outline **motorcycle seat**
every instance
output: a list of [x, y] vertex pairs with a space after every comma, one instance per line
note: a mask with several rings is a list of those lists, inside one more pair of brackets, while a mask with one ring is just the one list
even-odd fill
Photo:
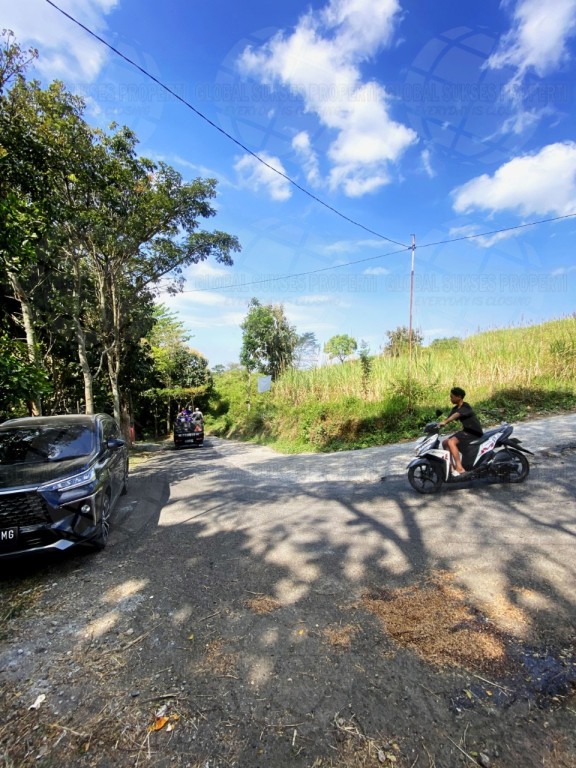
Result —
[[502, 431], [502, 426], [494, 428], [484, 431], [483, 435], [475, 439], [470, 442], [471, 445], [477, 445], [482, 443], [488, 439], [495, 434]]

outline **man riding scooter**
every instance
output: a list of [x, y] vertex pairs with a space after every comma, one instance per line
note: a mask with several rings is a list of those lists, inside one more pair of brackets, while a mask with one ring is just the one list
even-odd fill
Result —
[[453, 406], [447, 418], [443, 421], [439, 422], [439, 426], [444, 426], [453, 421], [459, 420], [462, 424], [462, 429], [444, 440], [442, 444], [444, 449], [450, 451], [452, 467], [451, 473], [453, 477], [467, 474], [462, 462], [461, 454], [465, 454], [470, 442], [483, 435], [482, 427], [472, 407], [464, 400], [466, 393], [461, 387], [453, 387], [450, 392], [450, 399]]

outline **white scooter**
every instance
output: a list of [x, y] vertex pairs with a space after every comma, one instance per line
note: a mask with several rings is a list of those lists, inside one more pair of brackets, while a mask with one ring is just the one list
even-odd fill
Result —
[[436, 422], [431, 422], [423, 429], [427, 436], [417, 445], [416, 456], [408, 465], [408, 479], [412, 487], [420, 493], [437, 493], [444, 483], [460, 483], [478, 478], [491, 477], [510, 483], [521, 483], [529, 474], [530, 466], [525, 454], [533, 455], [531, 451], [521, 446], [519, 439], [511, 437], [513, 430], [513, 426], [505, 422], [498, 427], [487, 430], [484, 434], [468, 444], [462, 454], [462, 463], [466, 472], [457, 476], [452, 473], [450, 452], [443, 448], [440, 436], [440, 425]]

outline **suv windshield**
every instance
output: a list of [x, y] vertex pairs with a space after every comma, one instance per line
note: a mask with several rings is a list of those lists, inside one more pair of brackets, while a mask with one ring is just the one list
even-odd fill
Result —
[[72, 424], [67, 426], [57, 427], [51, 426], [45, 427], [39, 426], [8, 429], [0, 430], [0, 464], [33, 463], [51, 462], [82, 457], [90, 454], [94, 449], [95, 434], [88, 425], [78, 424]]

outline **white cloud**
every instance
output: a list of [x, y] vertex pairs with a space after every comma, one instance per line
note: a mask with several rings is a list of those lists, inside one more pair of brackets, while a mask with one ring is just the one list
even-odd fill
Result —
[[304, 295], [295, 300], [296, 305], [297, 304], [320, 305], [325, 304], [334, 304], [334, 296], [326, 294], [318, 294], [314, 295], [310, 294], [308, 295]]
[[[320, 13], [311, 12], [301, 17], [292, 35], [279, 33], [258, 50], [248, 47], [240, 57], [240, 65], [244, 72], [259, 78], [268, 85], [282, 84], [303, 98], [306, 111], [317, 115], [322, 124], [335, 133], [335, 137], [327, 152], [332, 166], [327, 180], [332, 189], [342, 189], [348, 196], [358, 196], [374, 191], [390, 181], [390, 167], [417, 138], [412, 130], [392, 119], [389, 113], [389, 97], [383, 87], [374, 81], [362, 82], [359, 66], [373, 57], [384, 45], [389, 44], [400, 15], [398, 0], [332, 0]], [[305, 155], [305, 169], [308, 174], [317, 172], [308, 143], [300, 134], [295, 148]]]
[[387, 275], [391, 271], [383, 267], [372, 267], [364, 270], [362, 274], [369, 275]]
[[[36, 63], [36, 67], [40, 73], [50, 79], [73, 79], [91, 83], [98, 75], [108, 56], [108, 49], [48, 4], [39, 0], [0, 0], [0, 14], [2, 18], [2, 27], [10, 29], [14, 32], [18, 43], [24, 48], [31, 46], [39, 48], [40, 56]], [[59, 4], [65, 11], [99, 35], [106, 30], [105, 18], [117, 5], [118, 0], [62, 0]]]
[[338, 254], [353, 253], [365, 248], [382, 248], [383, 241], [379, 239], [367, 239], [363, 240], [343, 240], [337, 241], [323, 248], [323, 252], [327, 254]]
[[473, 238], [471, 242], [480, 247], [487, 248], [491, 247], [499, 241], [513, 237], [519, 234], [519, 230], [509, 230], [500, 232], [496, 231], [492, 234], [482, 234], [478, 226], [465, 226], [463, 227], [457, 227], [449, 229], [449, 236], [454, 239], [465, 238]]
[[195, 278], [202, 277], [202, 278], [209, 277], [227, 278], [231, 280], [233, 276], [229, 267], [223, 267], [215, 265], [207, 261], [203, 261], [189, 267], [187, 271], [188, 280], [194, 280]]
[[518, 85], [526, 73], [531, 70], [541, 77], [559, 68], [568, 57], [566, 42], [576, 31], [576, 0], [548, 0], [547, 4], [539, 0], [519, 0], [514, 11], [513, 18], [515, 25], [503, 38], [498, 49], [487, 61], [488, 68], [498, 69], [509, 66], [517, 70], [513, 83]]
[[501, 128], [503, 134], [510, 132], [520, 136], [552, 112], [549, 107], [527, 108], [526, 99], [531, 90], [525, 86], [525, 78], [528, 73], [543, 77], [561, 68], [569, 57], [567, 42], [576, 32], [576, 0], [551, 0], [547, 3], [537, 0], [517, 0], [513, 13], [513, 27], [502, 37], [499, 47], [486, 62], [486, 67], [492, 69], [508, 68], [512, 70], [512, 75], [504, 91], [517, 111], [515, 115], [504, 122]]
[[485, 174], [474, 179], [453, 191], [454, 208], [457, 212], [466, 213], [475, 210], [487, 210], [493, 212], [505, 210], [516, 210], [523, 216], [542, 215], [553, 215], [560, 216], [576, 213], [576, 143], [572, 142], [549, 144], [539, 152], [515, 158], [501, 166], [492, 177]]
[[436, 175], [431, 163], [431, 154], [430, 150], [426, 149], [422, 151], [421, 156], [422, 165], [426, 174], [430, 178], [434, 178]]
[[241, 185], [257, 191], [263, 189], [268, 193], [273, 200], [284, 201], [291, 197], [290, 182], [271, 169], [273, 168], [285, 175], [285, 170], [279, 158], [272, 156], [263, 151], [259, 155], [271, 168], [265, 165], [252, 155], [246, 154], [237, 160], [234, 167], [240, 178]]
[[292, 141], [292, 145], [302, 160], [307, 179], [311, 184], [315, 186], [319, 183], [320, 178], [318, 158], [311, 145], [309, 136], [304, 130], [295, 136]]

